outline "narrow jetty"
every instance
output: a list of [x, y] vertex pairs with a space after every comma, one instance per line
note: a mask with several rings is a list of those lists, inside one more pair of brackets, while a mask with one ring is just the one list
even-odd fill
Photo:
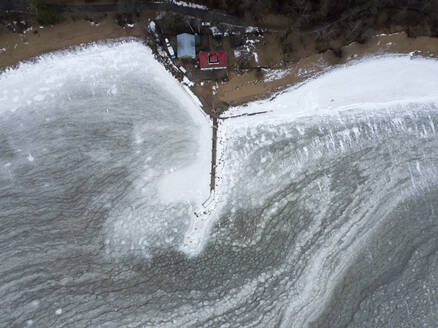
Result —
[[217, 139], [218, 121], [217, 117], [212, 116], [212, 119], [213, 123], [212, 127], [213, 131], [212, 136], [212, 148], [211, 146], [212, 152], [211, 169], [211, 173], [210, 190], [214, 192], [215, 186], [216, 171], [217, 151]]

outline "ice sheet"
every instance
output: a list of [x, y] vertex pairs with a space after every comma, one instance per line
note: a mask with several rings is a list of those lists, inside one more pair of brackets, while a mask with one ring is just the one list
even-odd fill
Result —
[[[113, 133], [127, 133], [133, 135], [134, 141], [133, 150], [126, 149], [118, 150], [116, 143], [110, 152], [127, 152], [133, 164], [145, 157], [145, 164], [132, 168], [134, 176], [143, 169], [143, 177], [134, 183], [138, 188], [137, 192], [130, 190], [126, 196], [126, 208], [115, 208], [110, 215], [106, 228], [109, 242], [115, 251], [118, 242], [124, 245], [137, 245], [145, 239], [163, 238], [169, 240], [167, 224], [176, 224], [176, 212], [182, 223], [176, 228], [180, 235], [189, 224], [183, 223], [196, 219], [194, 212], [203, 209], [202, 203], [210, 196], [211, 122], [201, 109], [199, 100], [156, 61], [150, 48], [135, 40], [104, 42], [41, 56], [30, 62], [21, 63], [16, 69], [10, 69], [0, 75], [0, 115], [7, 116], [14, 115], [24, 120], [37, 114], [46, 118], [46, 122], [59, 121], [60, 127], [50, 128], [63, 134], [72, 123], [73, 116], [80, 115], [76, 120], [86, 128], [90, 120], [100, 122], [102, 127], [120, 124], [122, 129]], [[41, 141], [35, 140], [26, 146], [26, 160], [30, 163], [39, 163], [47, 146]], [[96, 149], [89, 155], [95, 159], [111, 160], [101, 149]], [[79, 133], [76, 137], [79, 148], [82, 141]], [[132, 131], [125, 131], [125, 126], [133, 126]], [[30, 126], [25, 133], [35, 133]], [[144, 209], [132, 211], [131, 206]], [[71, 106], [74, 113], [67, 113]], [[39, 117], [33, 121], [38, 124]], [[166, 242], [173, 247], [175, 243]], [[144, 152], [157, 155], [148, 155]]]

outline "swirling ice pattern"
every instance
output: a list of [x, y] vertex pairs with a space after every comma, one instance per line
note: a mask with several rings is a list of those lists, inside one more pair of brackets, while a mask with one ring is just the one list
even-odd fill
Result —
[[[154, 177], [175, 163], [184, 163], [195, 148], [191, 131], [196, 128], [167, 91], [153, 84], [147, 85], [132, 71], [116, 83], [117, 97], [107, 97], [111, 83], [91, 92], [86, 86], [70, 95], [61, 94], [44, 103], [32, 103], [23, 109], [2, 114], [0, 122], [0, 327], [278, 327], [434, 327], [437, 321], [438, 255], [438, 189], [438, 113], [434, 105], [414, 104], [374, 112], [357, 110], [339, 117], [314, 117], [274, 126], [260, 125], [227, 134], [224, 162], [228, 165], [220, 182], [228, 187], [222, 196], [222, 216], [213, 229], [206, 249], [197, 257], [189, 258], [171, 246], [180, 242], [186, 226], [185, 219], [190, 206], [162, 209], [153, 194]], [[150, 217], [148, 210], [159, 214]]]
[[242, 326], [321, 327], [416, 327], [434, 327], [437, 320], [437, 277], [437, 206], [438, 158], [436, 129], [438, 122], [435, 106], [409, 104], [406, 108], [386, 109], [385, 114], [373, 113], [344, 115], [340, 118], [304, 119], [291, 124], [271, 126], [264, 125], [238, 133], [227, 142], [240, 151], [226, 151], [225, 163], [234, 163], [230, 171], [238, 173], [225, 179], [224, 184], [238, 186], [231, 189], [227, 204], [228, 212], [219, 224], [214, 235], [214, 244], [222, 249], [231, 248], [238, 259], [235, 265], [250, 292], [239, 306], [248, 310], [248, 303], [252, 306], [247, 322], [242, 315], [232, 318]]

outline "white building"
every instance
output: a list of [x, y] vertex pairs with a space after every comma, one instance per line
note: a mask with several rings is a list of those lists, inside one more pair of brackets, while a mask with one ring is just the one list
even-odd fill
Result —
[[180, 58], [196, 58], [195, 36], [192, 34], [186, 33], [181, 34], [177, 35], [177, 57]]

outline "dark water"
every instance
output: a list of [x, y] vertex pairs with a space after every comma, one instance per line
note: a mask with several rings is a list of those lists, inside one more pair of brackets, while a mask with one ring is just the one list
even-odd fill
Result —
[[[342, 117], [304, 119], [278, 126], [265, 125], [230, 135], [224, 160], [230, 169], [223, 178], [228, 185], [220, 219], [212, 231], [207, 247], [199, 256], [190, 258], [177, 250], [187, 226], [188, 204], [163, 207], [156, 195], [156, 178], [171, 167], [185, 164], [197, 147], [191, 130], [196, 128], [171, 92], [156, 84], [147, 84], [134, 70], [122, 78], [106, 76], [104, 85], [93, 88], [86, 82], [58, 93], [43, 102], [32, 102], [13, 112], [0, 113], [0, 327], [428, 327], [436, 327], [438, 320], [438, 170], [437, 109], [430, 105], [417, 104], [375, 112], [358, 110]], [[117, 94], [110, 96], [106, 91], [117, 84]]]

